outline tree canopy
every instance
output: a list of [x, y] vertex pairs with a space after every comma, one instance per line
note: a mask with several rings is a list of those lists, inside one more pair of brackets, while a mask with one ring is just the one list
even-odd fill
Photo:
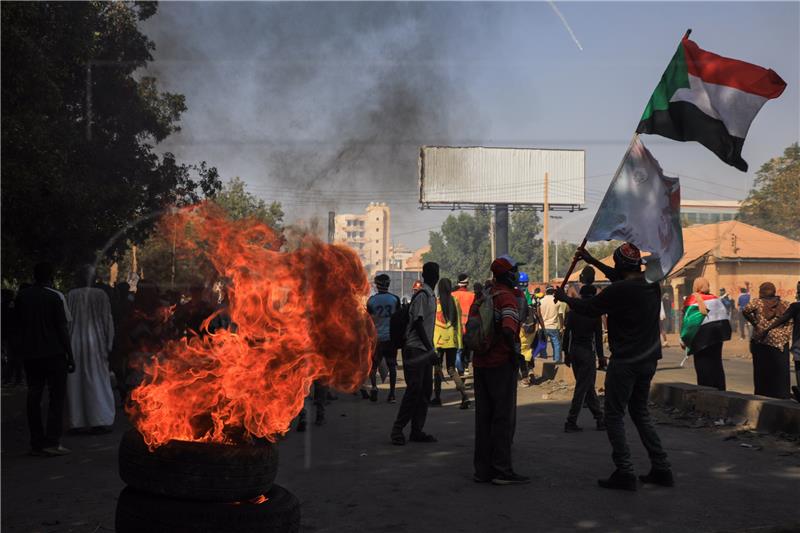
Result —
[[490, 218], [489, 211], [479, 210], [472, 214], [463, 212], [456, 215], [449, 215], [443, 224], [440, 231], [430, 233], [429, 242], [432, 250], [422, 256], [425, 261], [434, 261], [440, 264], [441, 277], [448, 277], [455, 280], [459, 273], [466, 273], [474, 280], [481, 280], [489, 276], [489, 267], [491, 262], [489, 234]]
[[238, 220], [246, 218], [254, 218], [266, 224], [275, 229], [281, 229], [283, 222], [284, 213], [280, 203], [274, 201], [269, 204], [264, 200], [247, 191], [245, 183], [238, 176], [227, 182], [220, 192], [214, 198], [214, 202], [224, 209], [232, 220]]
[[27, 276], [33, 263], [47, 259], [64, 271], [93, 258], [101, 249], [109, 258], [119, 256], [130, 242], [141, 242], [153, 227], [153, 214], [171, 205], [194, 202], [203, 196], [213, 196], [221, 185], [215, 167], [180, 164], [171, 153], [156, 154], [155, 145], [180, 128], [178, 122], [186, 107], [183, 95], [160, 91], [154, 77], [136, 75], [151, 61], [155, 44], [139, 31], [138, 23], [157, 12], [154, 2], [91, 2], [13, 2], [2, 5], [2, 141], [3, 163], [2, 204], [2, 266], [4, 279]]
[[800, 171], [800, 145], [796, 142], [785, 149], [783, 155], [764, 163], [757, 173], [753, 187], [742, 205], [739, 216], [742, 221], [764, 229], [800, 241]]

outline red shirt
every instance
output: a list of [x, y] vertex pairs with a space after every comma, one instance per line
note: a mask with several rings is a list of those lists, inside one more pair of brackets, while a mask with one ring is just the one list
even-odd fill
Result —
[[[495, 323], [494, 336], [489, 352], [485, 354], [476, 354], [473, 358], [473, 366], [480, 368], [491, 368], [501, 366], [509, 362], [515, 352], [515, 348], [508, 346], [502, 332], [503, 328], [513, 331], [514, 338], [518, 337], [520, 328], [519, 309], [519, 298], [523, 296], [520, 291], [497, 283], [492, 290]], [[470, 315], [478, 314], [478, 305], [473, 304], [470, 310]]]

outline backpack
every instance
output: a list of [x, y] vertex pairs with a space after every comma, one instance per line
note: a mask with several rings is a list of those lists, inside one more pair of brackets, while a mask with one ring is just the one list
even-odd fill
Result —
[[396, 349], [400, 349], [404, 347], [406, 342], [406, 334], [409, 326], [410, 308], [412, 303], [419, 293], [417, 291], [412, 297], [410, 302], [401, 302], [395, 312], [391, 315], [390, 322], [390, 338], [393, 345]]
[[466, 325], [463, 339], [464, 345], [476, 354], [480, 355], [488, 353], [491, 346], [494, 335], [495, 323], [495, 316], [493, 298], [490, 288], [484, 290], [479, 299], [472, 306], [479, 306], [476, 313], [470, 312]]

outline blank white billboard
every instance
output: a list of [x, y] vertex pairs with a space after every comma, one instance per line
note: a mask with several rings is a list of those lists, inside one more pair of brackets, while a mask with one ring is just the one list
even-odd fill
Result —
[[420, 187], [420, 202], [424, 204], [544, 204], [544, 175], [548, 173], [549, 203], [556, 205], [584, 206], [585, 202], [585, 154], [584, 150], [423, 146], [420, 151], [419, 165]]

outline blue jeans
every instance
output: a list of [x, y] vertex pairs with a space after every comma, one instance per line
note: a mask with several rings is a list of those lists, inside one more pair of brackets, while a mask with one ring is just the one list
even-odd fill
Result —
[[561, 362], [561, 356], [560, 331], [557, 329], [545, 329], [545, 333], [549, 340], [552, 346], [554, 354], [553, 356], [554, 362]]

